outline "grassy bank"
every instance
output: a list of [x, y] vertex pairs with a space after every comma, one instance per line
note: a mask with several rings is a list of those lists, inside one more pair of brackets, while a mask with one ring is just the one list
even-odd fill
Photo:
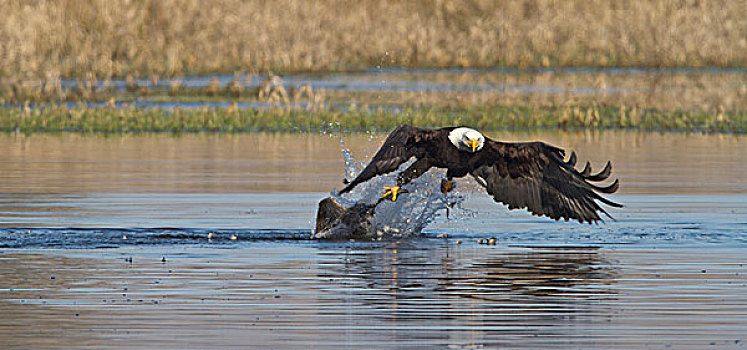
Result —
[[60, 77], [104, 78], [114, 76], [178, 75], [187, 73], [344, 70], [375, 66], [504, 66], [527, 67], [562, 66], [620, 66], [663, 67], [692, 66], [747, 66], [747, 20], [743, 1], [676, 1], [636, 0], [625, 2], [598, 0], [585, 1], [525, 0], [507, 2], [470, 0], [368, 1], [353, 3], [342, 0], [307, 1], [303, 0], [257, 1], [226, 0], [212, 1], [207, 11], [203, 0], [82, 0], [19, 1], [0, 0], [3, 13], [0, 32], [0, 76], [13, 79], [56, 79]]
[[25, 133], [40, 132], [126, 133], [135, 132], [226, 132], [281, 131], [295, 132], [327, 130], [331, 128], [352, 131], [387, 131], [403, 123], [426, 127], [437, 127], [451, 125], [469, 125], [483, 130], [557, 128], [621, 128], [641, 130], [666, 130], [743, 133], [747, 130], [747, 114], [743, 111], [721, 111], [713, 113], [690, 111], [642, 109], [636, 107], [591, 105], [587, 106], [506, 107], [500, 106], [465, 108], [412, 108], [394, 112], [382, 109], [350, 109], [346, 111], [309, 111], [287, 108], [281, 108], [264, 110], [225, 108], [209, 108], [189, 110], [86, 108], [49, 107], [41, 109], [6, 108], [0, 109], [0, 131]]

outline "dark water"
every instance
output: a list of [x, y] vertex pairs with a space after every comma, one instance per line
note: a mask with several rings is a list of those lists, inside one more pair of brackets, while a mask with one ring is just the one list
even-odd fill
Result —
[[[332, 188], [339, 187], [343, 169], [339, 140], [329, 136], [274, 134], [103, 137], [71, 135], [0, 136], [0, 314], [0, 348], [188, 348], [245, 347], [268, 348], [669, 348], [741, 348], [747, 331], [747, 176], [747, 136], [607, 132], [491, 134], [506, 140], [541, 139], [578, 152], [581, 161], [589, 159], [596, 166], [611, 158], [623, 187], [613, 198], [627, 207], [610, 211], [617, 220], [599, 226], [560, 223], [501, 208], [467, 182], [457, 188], [467, 196], [465, 206], [471, 214], [449, 219], [440, 216], [421, 237], [382, 242], [327, 242], [308, 240], [317, 202]], [[374, 135], [346, 135], [346, 145], [357, 155], [371, 154], [379, 144]], [[496, 237], [495, 247], [476, 243], [482, 237]]]

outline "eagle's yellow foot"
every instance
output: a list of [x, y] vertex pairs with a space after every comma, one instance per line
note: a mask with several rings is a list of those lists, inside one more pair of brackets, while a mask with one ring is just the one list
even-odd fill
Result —
[[446, 194], [454, 189], [455, 185], [454, 181], [452, 180], [442, 179], [441, 182], [441, 192], [444, 194]]
[[382, 188], [387, 191], [382, 195], [383, 199], [391, 195], [391, 199], [392, 201], [396, 201], [397, 196], [400, 191], [400, 187], [398, 186], [394, 186], [388, 187], [386, 186]]

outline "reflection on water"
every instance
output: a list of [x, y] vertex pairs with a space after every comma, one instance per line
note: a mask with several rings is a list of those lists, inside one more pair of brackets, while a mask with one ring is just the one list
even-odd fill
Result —
[[[165, 334], [200, 325], [204, 331], [173, 343], [188, 341], [194, 347], [225, 337], [220, 344], [250, 338], [258, 345], [271, 341], [286, 340], [289, 347], [307, 342], [324, 346], [344, 346], [319, 337], [349, 335], [353, 345], [375, 344], [379, 342], [420, 345], [477, 344], [498, 334], [516, 337], [543, 335], [561, 338], [568, 327], [607, 321], [612, 317], [609, 307], [615, 296], [610, 286], [615, 274], [595, 249], [545, 250], [485, 248], [481, 251], [446, 246], [439, 241], [420, 241], [381, 245], [302, 247], [291, 254], [275, 247], [241, 250], [234, 259], [221, 252], [201, 251], [170, 255], [164, 263], [153, 253], [121, 252], [105, 259], [16, 254], [5, 257], [0, 280], [7, 297], [1, 307], [5, 313], [18, 315], [17, 325], [3, 328], [3, 335], [13, 334], [18, 326], [30, 326], [43, 333], [64, 333], [70, 346], [84, 340], [91, 345], [114, 342], [126, 332], [130, 345], [147, 343]], [[47, 340], [21, 336], [9, 344], [44, 345]], [[43, 327], [32, 325], [40, 320], [46, 320]], [[188, 316], [182, 319], [175, 318], [175, 313]], [[547, 324], [553, 324], [555, 328], [543, 330]], [[61, 320], [56, 326], [48, 321]]]
[[[383, 330], [391, 328], [389, 341], [426, 347], [449, 345], [469, 346], [506, 344], [541, 336], [562, 338], [567, 336], [565, 326], [577, 327], [600, 322], [608, 322], [613, 315], [609, 308], [616, 298], [611, 286], [614, 277], [613, 268], [609, 267], [595, 249], [502, 250], [481, 252], [464, 250], [435, 243], [424, 245], [408, 242], [389, 245], [385, 249], [367, 250], [349, 249], [345, 255], [324, 264], [327, 271], [318, 277], [343, 282], [345, 293], [340, 293], [339, 287], [328, 288], [323, 296], [339, 303], [371, 311], [359, 322], [362, 326], [372, 322]], [[543, 329], [551, 324], [554, 329]]]
[[[334, 188], [341, 188], [344, 169], [339, 142], [335, 137], [311, 134], [253, 134], [194, 134], [175, 137], [163, 134], [115, 136], [111, 137], [70, 134], [0, 135], [0, 193], [107, 193], [118, 192], [141, 193], [146, 192], [211, 193], [260, 192], [327, 192]], [[547, 132], [491, 132], [489, 136], [506, 141], [542, 140], [563, 148], [576, 150], [580, 161], [590, 160], [597, 168], [609, 159], [613, 160], [614, 172], [621, 180], [621, 193], [747, 193], [747, 183], [742, 175], [747, 172], [747, 137], [736, 135], [711, 135], [676, 133], [650, 133], [609, 131]], [[347, 145], [357, 159], [367, 159], [378, 149], [385, 136], [381, 134], [343, 134]]]
[[670, 345], [702, 347], [710, 344], [736, 346], [743, 341], [747, 319], [747, 297], [742, 290], [747, 281], [741, 255], [727, 249], [702, 248], [653, 251], [617, 250], [578, 247], [516, 248], [479, 245], [475, 243], [455, 245], [439, 238], [383, 243], [251, 243], [231, 249], [124, 249], [89, 251], [4, 252], [0, 257], [0, 311], [8, 321], [0, 325], [0, 344], [20, 348], [84, 346], [122, 348], [142, 347], [195, 348], [236, 346], [336, 348], [553, 347], [629, 348], [645, 345], [659, 347]]
[[[350, 249], [341, 259], [324, 263], [328, 271], [319, 275], [321, 279], [344, 280], [346, 288], [354, 290], [355, 299], [363, 298], [373, 308], [392, 311], [385, 318], [400, 316], [405, 320], [413, 318], [419, 323], [422, 319], [457, 320], [466, 316], [469, 320], [479, 313], [484, 322], [506, 325], [513, 323], [523, 324], [537, 318], [546, 318], [548, 310], [559, 314], [580, 312], [592, 304], [597, 308], [600, 304], [595, 301], [613, 300], [615, 292], [610, 288], [614, 278], [614, 269], [602, 259], [596, 248], [497, 249], [489, 249], [482, 254], [432, 242], [395, 242], [382, 249]], [[429, 312], [422, 315], [412, 311], [456, 308], [460, 310], [464, 307], [481, 309], [466, 315], [462, 312]], [[507, 310], [522, 309], [521, 315], [507, 315]], [[593, 316], [608, 317], [594, 309]], [[390, 296], [395, 300], [380, 300], [382, 295]]]

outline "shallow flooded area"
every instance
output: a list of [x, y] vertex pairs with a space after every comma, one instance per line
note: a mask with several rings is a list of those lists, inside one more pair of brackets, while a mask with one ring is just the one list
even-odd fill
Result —
[[[740, 348], [747, 339], [747, 258], [747, 136], [608, 131], [494, 132], [489, 136], [509, 141], [542, 140], [578, 153], [580, 163], [590, 160], [596, 169], [610, 158], [622, 189], [610, 197], [626, 207], [609, 211], [616, 220], [597, 225], [556, 222], [503, 208], [468, 180], [460, 181], [457, 191], [466, 196], [465, 210], [447, 219], [443, 214], [425, 230], [425, 236], [382, 242], [329, 242], [309, 240], [317, 202], [334, 188], [341, 189], [344, 170], [341, 139], [359, 161], [366, 161], [384, 139], [380, 134], [226, 134], [87, 136], [73, 134], [0, 135], [0, 284], [0, 343], [5, 348], [204, 348], [208, 347], [363, 348], [632, 348]], [[496, 237], [496, 245], [477, 244], [484, 237]]]
[[[747, 68], [690, 68], [672, 69], [618, 68], [553, 68], [531, 69], [496, 68], [378, 68], [349, 72], [286, 74], [281, 77], [270, 74], [229, 74], [199, 75], [170, 78], [90, 80], [62, 80], [54, 82], [24, 81], [16, 89], [33, 91], [47, 85], [58, 86], [61, 93], [67, 97], [66, 107], [73, 108], [84, 105], [89, 107], [183, 109], [217, 108], [262, 109], [285, 106], [318, 107], [333, 110], [345, 110], [353, 106], [396, 108], [410, 106], [563, 105], [590, 104], [662, 109], [741, 111], [747, 107]], [[21, 107], [25, 99], [9, 98], [16, 103], [0, 103], [4, 107]], [[31, 101], [45, 101], [48, 96], [31, 93]], [[0, 87], [9, 90], [9, 82], [0, 79]]]

